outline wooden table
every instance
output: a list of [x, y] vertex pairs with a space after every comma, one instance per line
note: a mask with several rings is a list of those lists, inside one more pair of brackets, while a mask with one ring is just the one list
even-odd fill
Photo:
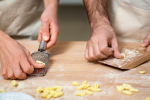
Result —
[[[27, 77], [27, 79], [23, 80], [17, 80], [18, 84], [18, 87], [12, 87], [11, 84], [11, 80], [4, 80], [0, 73], [0, 88], [4, 89], [8, 92], [19, 92], [26, 93], [31, 95], [37, 100], [47, 100], [42, 98], [41, 99], [41, 94], [37, 94], [36, 91], [37, 87], [41, 86], [43, 87], [62, 86], [64, 90], [64, 94], [62, 97], [56, 98], [50, 98], [53, 100], [107, 100], [145, 100], [146, 97], [150, 96], [150, 61], [147, 62], [137, 67], [130, 70], [121, 70], [108, 66], [102, 65], [99, 63], [89, 62], [84, 58], [84, 54], [86, 43], [86, 42], [71, 41], [69, 42], [58, 42], [55, 46], [47, 51], [51, 54], [48, 65], [48, 70], [46, 75], [42, 77]], [[83, 97], [76, 96], [76, 92], [78, 92], [77, 87], [71, 84], [74, 80], [80, 84], [85, 80], [92, 86], [95, 83], [99, 84], [102, 91], [100, 92], [94, 92], [93, 95], [87, 95]], [[116, 88], [117, 85], [121, 85], [122, 83], [126, 83], [130, 84], [135, 88], [139, 89], [139, 93], [134, 93], [131, 96], [123, 94], [117, 91]], [[21, 40], [17, 42], [19, 42], [28, 49], [31, 53], [35, 51], [37, 51], [39, 43], [37, 41], [33, 41]], [[119, 43], [119, 47], [131, 47], [138, 48], [140, 44], [136, 43]], [[142, 70], [146, 71], [146, 74], [139, 74], [138, 70], [139, 71], [140, 71]]]

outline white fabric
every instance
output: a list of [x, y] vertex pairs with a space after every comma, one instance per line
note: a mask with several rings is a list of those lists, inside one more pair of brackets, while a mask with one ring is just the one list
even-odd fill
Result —
[[2, 0], [4, 1], [0, 1], [0, 29], [11, 36], [16, 36], [31, 37], [29, 38], [33, 39], [37, 38], [38, 31], [40, 26], [41, 26], [40, 17], [44, 9], [43, 2], [43, 0]]
[[107, 5], [108, 14], [112, 25], [118, 38], [118, 41], [123, 42], [141, 42], [144, 38], [148, 32], [148, 31], [150, 28], [150, 0], [149, 1], [147, 0], [108, 0]]

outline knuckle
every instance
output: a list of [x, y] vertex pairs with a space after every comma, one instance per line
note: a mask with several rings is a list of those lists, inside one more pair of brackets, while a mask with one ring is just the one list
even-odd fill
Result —
[[48, 23], [48, 19], [46, 18], [41, 17], [41, 21], [44, 23]]
[[29, 73], [30, 71], [30, 66], [27, 66], [24, 68], [24, 72]]
[[9, 78], [13, 78], [13, 73], [9, 73], [8, 76]]
[[15, 76], [16, 78], [20, 78], [21, 74], [20, 70], [19, 72], [15, 73]]
[[27, 50], [26, 52], [27, 56], [30, 56], [31, 55], [29, 51]]
[[100, 50], [100, 52], [105, 52], [106, 50], [106, 48], [105, 47], [101, 47]]

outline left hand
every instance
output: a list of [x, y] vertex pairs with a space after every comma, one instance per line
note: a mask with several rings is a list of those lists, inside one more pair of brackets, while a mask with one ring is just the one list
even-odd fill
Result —
[[42, 37], [44, 40], [44, 41], [48, 41], [47, 42], [46, 50], [47, 49], [51, 47], [56, 44], [57, 38], [57, 37], [59, 34], [58, 22], [57, 15], [57, 10], [55, 5], [51, 4], [49, 5], [48, 5], [43, 13], [42, 12], [41, 19], [42, 25], [39, 30], [39, 33], [38, 40], [40, 43]]
[[150, 53], [150, 29], [149, 31], [145, 37], [141, 45], [141, 47], [146, 47], [146, 50], [145, 51]]

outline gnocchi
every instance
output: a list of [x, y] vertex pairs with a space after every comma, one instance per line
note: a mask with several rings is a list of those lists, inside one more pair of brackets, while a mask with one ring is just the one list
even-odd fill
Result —
[[145, 71], [139, 71], [140, 74], [145, 74], [147, 72]]
[[89, 95], [93, 95], [93, 93], [91, 91], [85, 90], [85, 93]]
[[37, 88], [37, 92], [38, 94], [43, 92], [43, 95], [42, 93], [41, 97], [49, 99], [50, 98], [54, 97], [55, 98], [63, 95], [63, 91], [62, 93], [63, 89], [61, 86], [48, 87], [44, 88], [40, 86], [40, 87]]
[[132, 92], [131, 92], [127, 90], [124, 90], [121, 92], [127, 95], [132, 95]]
[[120, 86], [116, 86], [117, 90], [117, 91], [122, 92], [124, 90], [123, 86], [119, 85]]
[[78, 83], [74, 81], [73, 83], [72, 81], [72, 85], [76, 86], [80, 85]]
[[15, 87], [19, 84], [14, 80], [13, 79], [11, 83], [13, 87]]
[[130, 88], [129, 92], [130, 90], [130, 92], [134, 92], [138, 93], [139, 91], [139, 90], [134, 88]]
[[84, 92], [77, 92], [76, 95], [79, 96], [85, 96], [87, 94]]

